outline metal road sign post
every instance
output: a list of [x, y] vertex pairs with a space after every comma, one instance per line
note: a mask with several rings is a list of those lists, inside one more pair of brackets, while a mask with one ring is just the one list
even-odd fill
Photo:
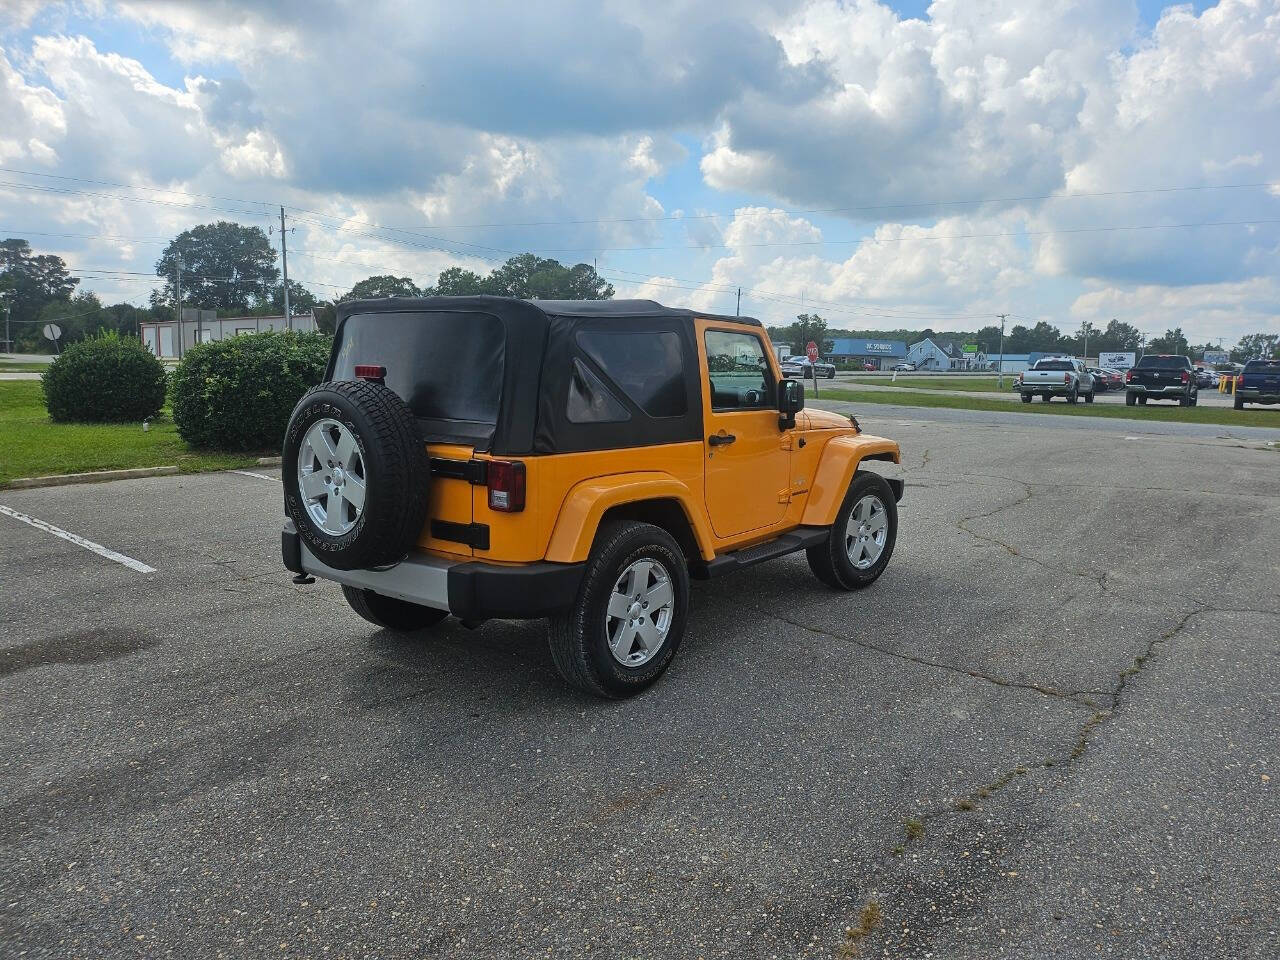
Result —
[[810, 369], [812, 377], [815, 399], [819, 396], [817, 379], [816, 364], [818, 357], [818, 349], [817, 344], [813, 341], [809, 341], [806, 346], [806, 350], [807, 356], [810, 362]]

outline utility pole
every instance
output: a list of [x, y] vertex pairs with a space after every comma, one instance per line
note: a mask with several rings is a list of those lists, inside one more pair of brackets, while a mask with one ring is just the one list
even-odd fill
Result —
[[183, 357], [183, 338], [182, 301], [181, 274], [183, 266], [180, 254], [176, 259], [175, 271], [176, 301], [176, 321], [177, 343], [176, 347], [178, 359]]
[[998, 388], [1002, 391], [1004, 387], [1003, 374], [1003, 342], [1005, 327], [1005, 323], [1009, 315], [1007, 313], [998, 315], [1001, 322], [999, 348], [998, 371]]
[[1087, 366], [1088, 356], [1088, 341], [1091, 325], [1087, 320], [1082, 323], [1082, 329], [1084, 333], [1084, 347], [1082, 360]]
[[0, 298], [4, 301], [6, 313], [5, 336], [5, 351], [8, 353], [13, 353], [13, 346], [11, 338], [10, 326], [11, 320], [11, 305], [12, 291], [7, 290], [0, 294]]
[[283, 298], [287, 329], [292, 331], [292, 318], [288, 286], [286, 233], [285, 220], [285, 211], [282, 204], [280, 210], [281, 236], [281, 247], [283, 282]]
[[737, 305], [735, 311], [735, 317], [740, 316], [741, 294], [741, 289], [739, 286], [737, 289]]

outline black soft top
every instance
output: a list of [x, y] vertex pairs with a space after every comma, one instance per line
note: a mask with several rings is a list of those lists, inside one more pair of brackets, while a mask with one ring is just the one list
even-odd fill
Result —
[[[474, 329], [503, 330], [503, 337], [482, 333], [483, 342], [467, 344], [473, 366], [502, 379], [496, 425], [473, 434], [457, 435], [456, 422], [423, 417], [410, 391], [398, 390], [418, 415], [428, 440], [461, 440], [474, 443], [477, 449], [500, 455], [520, 455], [616, 448], [701, 439], [701, 396], [693, 322], [695, 318], [760, 327], [755, 318], [724, 316], [665, 306], [651, 300], [560, 301], [478, 296], [452, 297], [387, 298], [348, 301], [338, 305], [334, 347], [325, 379], [343, 378], [352, 362], [381, 362], [380, 357], [349, 357], [342, 351], [344, 326], [349, 317], [372, 314], [405, 314], [405, 323], [413, 324], [412, 315], [447, 314], [469, 329], [472, 325], [465, 315], [475, 315]], [[688, 412], [680, 417], [653, 418], [621, 396], [632, 417], [627, 423], [569, 423], [563, 410], [575, 359], [608, 381], [608, 374], [581, 350], [575, 335], [582, 329], [604, 329], [630, 333], [672, 333], [681, 341]], [[443, 352], [453, 351], [451, 344], [438, 344]], [[398, 355], [399, 366], [412, 359]]]

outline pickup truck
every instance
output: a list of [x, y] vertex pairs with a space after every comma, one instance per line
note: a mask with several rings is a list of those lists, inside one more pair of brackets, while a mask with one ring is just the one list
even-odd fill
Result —
[[1126, 405], [1146, 404], [1149, 399], [1161, 399], [1176, 400], [1181, 406], [1193, 406], [1197, 405], [1198, 385], [1193, 366], [1188, 356], [1148, 354], [1140, 358], [1137, 364], [1125, 373]]
[[1280, 403], [1280, 358], [1270, 360], [1251, 360], [1246, 363], [1242, 372], [1238, 374], [1233, 385], [1234, 399], [1234, 408], [1238, 410], [1243, 409], [1246, 402], [1269, 404]]
[[1035, 395], [1040, 395], [1046, 403], [1054, 396], [1064, 396], [1068, 403], [1075, 404], [1082, 395], [1087, 403], [1094, 402], [1095, 386], [1092, 378], [1081, 361], [1070, 358], [1059, 357], [1039, 359], [1031, 368], [1021, 374], [1015, 384], [1015, 388], [1020, 394], [1022, 402], [1030, 403]]

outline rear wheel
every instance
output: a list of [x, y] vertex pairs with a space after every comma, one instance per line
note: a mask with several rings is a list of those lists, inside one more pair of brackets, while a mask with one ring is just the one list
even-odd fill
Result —
[[1244, 410], [1244, 401], [1242, 397], [1238, 395], [1235, 395], [1233, 403], [1234, 409], [1239, 410]]
[[403, 632], [413, 632], [436, 625], [448, 617], [448, 612], [381, 595], [371, 590], [342, 585], [343, 593], [352, 609], [367, 621], [383, 628]]
[[883, 477], [872, 473], [857, 473], [831, 527], [826, 541], [808, 549], [806, 553], [810, 568], [819, 580], [836, 590], [853, 590], [868, 586], [880, 576], [890, 559], [896, 542], [897, 518], [896, 502], [891, 489]]
[[1033, 395], [1029, 393], [1021, 393], [1021, 401], [1024, 403], [1031, 403], [1033, 399]]
[[1140, 396], [1136, 399], [1139, 405], [1146, 405], [1148, 400], [1147, 396]]
[[1125, 402], [1127, 406], [1134, 406], [1137, 401], [1137, 395], [1130, 391], [1126, 391]]
[[1078, 388], [1073, 386], [1066, 396], [1067, 402], [1073, 405], [1077, 403], [1079, 398]]
[[602, 527], [591, 550], [581, 588], [571, 609], [549, 620], [549, 643], [553, 661], [565, 682], [596, 696], [616, 698], [634, 696], [655, 682], [669, 666], [680, 644], [687, 619], [689, 584], [687, 562], [676, 540], [662, 528], [646, 523], [623, 521]]
[[1092, 391], [1084, 395], [1085, 402], [1090, 404], [1094, 402], [1095, 392]]

